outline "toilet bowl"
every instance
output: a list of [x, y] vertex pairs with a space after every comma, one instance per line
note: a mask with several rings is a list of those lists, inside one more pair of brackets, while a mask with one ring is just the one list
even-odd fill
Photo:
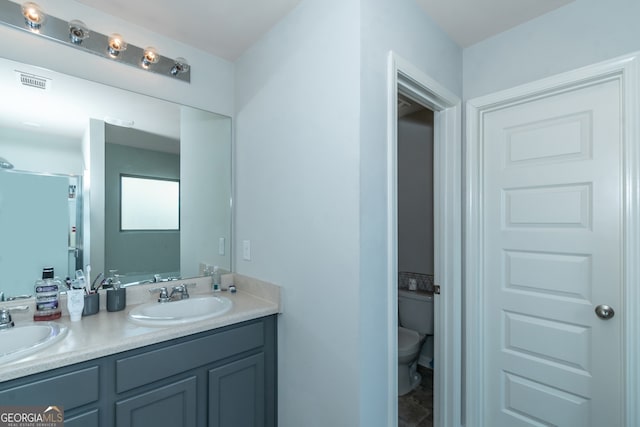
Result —
[[415, 331], [402, 327], [398, 327], [398, 395], [401, 396], [413, 390], [421, 380], [421, 376], [417, 371], [417, 359], [420, 352], [422, 341], [422, 337]]
[[421, 377], [417, 370], [417, 364], [425, 338], [429, 335], [433, 335], [433, 294], [415, 291], [398, 290], [398, 299], [399, 324], [398, 331], [398, 396], [404, 395], [419, 385]]

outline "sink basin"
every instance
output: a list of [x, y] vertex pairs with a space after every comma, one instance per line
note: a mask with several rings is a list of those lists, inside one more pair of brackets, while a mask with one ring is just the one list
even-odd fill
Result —
[[64, 326], [54, 322], [32, 324], [21, 326], [16, 326], [8, 329], [0, 330], [0, 364], [25, 357], [37, 352], [57, 342], [64, 337], [68, 329]]
[[225, 297], [209, 297], [194, 297], [178, 301], [163, 303], [153, 302], [140, 305], [129, 312], [129, 319], [138, 324], [149, 326], [163, 326], [183, 324], [207, 319], [222, 315], [231, 309], [233, 304], [231, 300]]

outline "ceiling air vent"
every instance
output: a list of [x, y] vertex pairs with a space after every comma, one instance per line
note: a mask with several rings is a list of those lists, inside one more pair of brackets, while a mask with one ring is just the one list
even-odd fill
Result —
[[33, 74], [23, 72], [16, 70], [16, 74], [20, 83], [25, 86], [46, 90], [50, 89], [51, 79]]

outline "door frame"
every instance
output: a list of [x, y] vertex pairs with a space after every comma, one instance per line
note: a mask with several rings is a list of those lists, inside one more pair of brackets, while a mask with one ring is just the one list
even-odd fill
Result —
[[429, 76], [392, 51], [388, 55], [387, 200], [387, 241], [388, 359], [388, 402], [389, 426], [397, 425], [398, 420], [397, 377], [397, 327], [398, 323], [397, 302], [398, 265], [397, 257], [397, 96], [399, 91], [434, 111], [434, 263], [435, 283], [441, 286], [441, 294], [434, 299], [434, 362], [434, 426], [459, 426], [461, 417], [461, 368], [462, 316], [461, 309], [462, 205], [461, 186], [462, 182], [461, 111], [461, 100]]
[[483, 341], [484, 317], [483, 248], [484, 244], [482, 206], [483, 201], [482, 122], [484, 114], [498, 109], [592, 85], [605, 81], [618, 80], [621, 88], [622, 134], [622, 207], [623, 241], [622, 292], [624, 318], [622, 323], [623, 367], [624, 419], [627, 427], [640, 425], [640, 409], [637, 404], [640, 394], [640, 314], [637, 309], [640, 304], [640, 266], [637, 262], [640, 256], [640, 123], [637, 118], [640, 111], [638, 53], [627, 55], [468, 101], [466, 108], [466, 142], [465, 247], [464, 281], [465, 285], [465, 375], [466, 395], [465, 404], [466, 426], [483, 426], [485, 403], [483, 392], [484, 378]]

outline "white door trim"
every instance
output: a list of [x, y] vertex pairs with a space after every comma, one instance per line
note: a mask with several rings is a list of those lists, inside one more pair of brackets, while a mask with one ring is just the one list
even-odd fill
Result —
[[441, 293], [434, 306], [435, 325], [434, 426], [459, 426], [461, 417], [461, 318], [461, 258], [462, 254], [461, 171], [462, 154], [461, 141], [461, 100], [423, 72], [391, 51], [388, 58], [387, 195], [387, 232], [388, 346], [389, 374], [388, 378], [389, 426], [397, 425], [398, 418], [397, 395], [397, 284], [398, 277], [397, 250], [397, 97], [398, 90], [434, 110], [434, 263], [436, 284], [441, 285]]
[[466, 168], [465, 221], [465, 336], [466, 426], [481, 426], [484, 418], [483, 373], [483, 309], [485, 305], [483, 299], [482, 267], [483, 263], [482, 204], [482, 181], [483, 171], [481, 138], [483, 114], [501, 108], [608, 80], [618, 80], [622, 89], [623, 140], [623, 223], [624, 227], [623, 256], [624, 265], [622, 286], [624, 305], [623, 334], [624, 358], [623, 363], [625, 383], [624, 387], [625, 425], [629, 427], [640, 425], [640, 409], [637, 404], [640, 394], [640, 291], [640, 231], [640, 135], [638, 115], [640, 111], [638, 53], [629, 55], [468, 101], [466, 111]]

